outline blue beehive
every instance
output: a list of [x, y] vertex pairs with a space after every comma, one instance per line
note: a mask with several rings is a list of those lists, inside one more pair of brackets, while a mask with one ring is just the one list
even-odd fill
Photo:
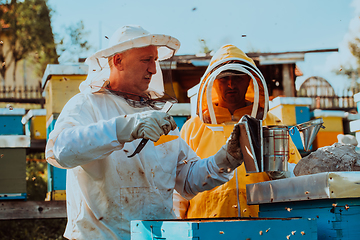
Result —
[[195, 219], [183, 221], [181, 220], [173, 220], [143, 221], [137, 220], [131, 222], [131, 240], [141, 240], [166, 239], [170, 240], [177, 239], [215, 240], [222, 239], [227, 240], [252, 239], [250, 240], [277, 239], [306, 240], [317, 239], [317, 234], [316, 219], [289, 218], [285, 219], [275, 218], [270, 219], [258, 218], [241, 218], [219, 219], [211, 218], [213, 219]]
[[[58, 115], [59, 115], [67, 101], [72, 97], [79, 92], [79, 84], [86, 79], [88, 68], [88, 66], [81, 64], [67, 65], [49, 64], [44, 73], [42, 80], [42, 84], [46, 97], [45, 110], [46, 108], [46, 130], [47, 140], [49, 133], [53, 130]], [[66, 170], [54, 167], [52, 165], [48, 165], [48, 189], [47, 200], [65, 200], [66, 196], [65, 192], [66, 188]]]
[[24, 130], [23, 125], [21, 122], [22, 117], [25, 113], [25, 109], [21, 108], [4, 108], [0, 109], [0, 135], [22, 135], [24, 134]]
[[10, 108], [6, 108], [0, 109], [0, 200], [26, 199], [26, 148], [30, 147], [30, 137], [25, 135], [23, 125], [20, 121], [25, 113], [25, 109], [8, 107]]
[[178, 104], [174, 104], [170, 110], [169, 113], [174, 119], [179, 129], [180, 130], [191, 114], [191, 107], [189, 103], [176, 103]]
[[248, 204], [259, 204], [259, 217], [283, 217], [290, 218], [294, 217], [313, 218], [317, 218], [317, 224], [318, 240], [342, 240], [359, 239], [360, 233], [360, 224], [359, 220], [360, 212], [360, 187], [358, 183], [360, 182], [360, 172], [325, 172], [320, 173], [296, 177], [247, 185], [247, 198]]
[[[66, 198], [66, 193], [65, 195], [66, 187], [66, 169], [61, 169], [48, 164], [47, 168], [48, 172], [48, 193], [47, 200], [65, 200]], [[46, 124], [47, 140], [48, 138], [50, 133], [54, 128], [57, 119], [59, 114], [52, 114], [50, 118], [48, 120]]]

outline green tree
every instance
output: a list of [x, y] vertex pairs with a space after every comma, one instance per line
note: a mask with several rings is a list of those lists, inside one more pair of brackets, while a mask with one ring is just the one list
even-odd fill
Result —
[[[38, 77], [42, 77], [47, 65], [59, 63], [59, 56], [63, 62], [76, 62], [79, 60], [73, 58], [91, 48], [90, 44], [85, 39], [89, 33], [85, 31], [84, 23], [81, 21], [73, 25], [66, 27], [65, 37], [53, 34], [51, 23], [51, 17], [53, 10], [47, 6], [47, 0], [0, 0], [0, 30], [8, 37], [10, 48], [9, 52], [4, 52], [2, 46], [2, 42], [0, 42], [0, 72], [2, 77], [5, 78], [5, 74], [8, 65], [13, 64], [16, 66], [19, 61], [30, 57], [31, 62], [36, 68], [36, 73]], [[11, 57], [9, 62], [4, 62], [9, 54]], [[16, 69], [13, 73], [14, 82], [16, 78]], [[61, 38], [59, 41], [55, 41], [55, 37]], [[34, 58], [31, 54], [35, 54]]]
[[28, 0], [20, 1], [14, 0], [8, 1], [1, 1], [0, 15], [3, 25], [8, 26], [8, 31], [4, 32], [9, 40], [10, 51], [6, 53], [2, 51], [0, 53], [1, 55], [0, 60], [6, 60], [7, 54], [11, 55], [10, 61], [3, 64], [1, 73], [3, 78], [6, 71], [6, 67], [14, 63], [13, 79], [16, 80], [16, 68], [17, 64], [20, 60], [25, 59], [31, 54], [35, 54], [34, 60], [36, 64], [38, 75], [42, 75], [48, 63], [58, 63], [58, 57], [51, 26], [50, 15], [51, 9], [48, 8], [46, 0]]
[[344, 65], [342, 64], [339, 69], [334, 70], [334, 71], [337, 75], [341, 75], [345, 76], [350, 80], [347, 84], [347, 86], [344, 90], [344, 95], [352, 94], [356, 93], [360, 91], [360, 84], [358, 81], [360, 77], [360, 38], [356, 37], [353, 41], [348, 42], [348, 46], [351, 53], [355, 58], [356, 60], [356, 66], [352, 66], [351, 64]]
[[88, 41], [86, 39], [89, 34], [89, 32], [85, 30], [84, 22], [80, 21], [75, 24], [76, 25], [71, 25], [65, 28], [65, 36], [58, 42], [57, 46], [57, 50], [60, 56], [59, 62], [77, 62], [81, 54], [85, 53], [92, 48]]
[[358, 78], [359, 78], [360, 74], [360, 38], [356, 37], [353, 41], [349, 42], [348, 45], [350, 51], [353, 56], [355, 57], [357, 65], [355, 68], [353, 66], [349, 66], [341, 65], [340, 72], [338, 69], [334, 71], [339, 75], [344, 75], [348, 77], [349, 79]]

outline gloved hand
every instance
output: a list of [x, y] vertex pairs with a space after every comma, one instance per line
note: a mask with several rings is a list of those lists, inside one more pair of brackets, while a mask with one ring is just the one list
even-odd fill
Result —
[[236, 124], [233, 129], [233, 131], [230, 136], [227, 140], [226, 144], [215, 154], [215, 161], [219, 168], [224, 168], [233, 170], [242, 164], [244, 160], [243, 155], [240, 148], [240, 128], [238, 124]]
[[175, 130], [177, 126], [173, 118], [168, 114], [164, 112], [156, 111], [147, 111], [143, 112], [137, 113], [116, 117], [116, 130], [118, 141], [121, 143], [129, 142], [139, 138], [149, 139], [155, 142], [159, 139], [161, 135], [168, 134], [171, 130]]

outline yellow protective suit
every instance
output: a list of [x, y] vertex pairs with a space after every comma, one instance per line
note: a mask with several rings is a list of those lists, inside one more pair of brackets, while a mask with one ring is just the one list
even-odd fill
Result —
[[[253, 116], [263, 120], [263, 125], [278, 125], [282, 123], [278, 118], [271, 114], [267, 114], [267, 107], [268, 103], [267, 88], [260, 72], [256, 67], [252, 59], [248, 58], [241, 50], [232, 45], [225, 45], [214, 55], [206, 72], [201, 80], [198, 96], [197, 112], [197, 116], [190, 119], [185, 123], [181, 130], [181, 136], [202, 159], [213, 155], [225, 144], [233, 129], [234, 124], [245, 114]], [[246, 217], [254, 217], [258, 216], [258, 205], [247, 205], [246, 196], [246, 184], [260, 182], [269, 180], [268, 176], [265, 172], [247, 174], [245, 170], [244, 163], [234, 171], [234, 177], [228, 182], [220, 186], [208, 191], [200, 193], [188, 202], [185, 200], [179, 202], [179, 199], [174, 196], [174, 206], [180, 206], [180, 217], [185, 218], [237, 217], [239, 216]], [[253, 81], [249, 85], [246, 95], [246, 101], [249, 106], [236, 110], [232, 116], [228, 110], [217, 105], [217, 95], [212, 87], [212, 82], [221, 70], [221, 66], [225, 70], [230, 68], [227, 65], [232, 65], [240, 63], [246, 66], [244, 72], [251, 76]], [[289, 151], [289, 163], [297, 163], [301, 158], [300, 154], [293, 143], [290, 138]], [[213, 76], [210, 75], [217, 71], [217, 75]], [[208, 104], [210, 98], [213, 102]], [[256, 102], [258, 106], [254, 108]], [[236, 67], [230, 69], [234, 70]]]

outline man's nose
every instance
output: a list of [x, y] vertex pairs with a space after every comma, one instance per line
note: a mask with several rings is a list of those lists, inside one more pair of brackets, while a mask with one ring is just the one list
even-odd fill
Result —
[[157, 70], [156, 69], [156, 61], [151, 61], [148, 68], [148, 72], [150, 72], [152, 74], [156, 74]]
[[230, 79], [228, 81], [228, 86], [229, 88], [233, 88], [235, 86], [235, 82], [234, 81], [236, 80]]

